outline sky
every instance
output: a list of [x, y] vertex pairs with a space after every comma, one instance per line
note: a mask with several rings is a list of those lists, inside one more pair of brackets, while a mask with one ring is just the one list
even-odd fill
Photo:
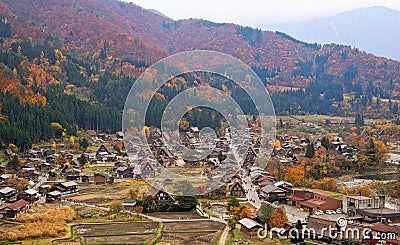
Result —
[[359, 8], [377, 6], [383, 6], [400, 11], [400, 0], [200, 0], [125, 0], [136, 4], [147, 9], [154, 9], [175, 20], [182, 19], [195, 18], [204, 19], [216, 22], [225, 22], [232, 23], [264, 29], [272, 25], [286, 23], [305, 21], [321, 17], [329, 17], [342, 12]]

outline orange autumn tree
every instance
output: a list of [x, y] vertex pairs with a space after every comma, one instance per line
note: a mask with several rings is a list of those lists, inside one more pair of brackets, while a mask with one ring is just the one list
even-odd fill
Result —
[[244, 218], [250, 218], [252, 213], [250, 209], [244, 206], [241, 206], [237, 207], [231, 206], [230, 208], [230, 212], [231, 212], [235, 220], [238, 221]]
[[349, 189], [343, 189], [339, 190], [339, 192], [346, 195], [351, 194], [359, 194], [363, 196], [374, 198], [375, 198], [375, 194], [373, 192], [370, 187], [366, 186], [359, 186]]
[[269, 222], [269, 227], [274, 228], [283, 228], [288, 223], [288, 219], [285, 211], [284, 206], [278, 206], [280, 207], [276, 208]]

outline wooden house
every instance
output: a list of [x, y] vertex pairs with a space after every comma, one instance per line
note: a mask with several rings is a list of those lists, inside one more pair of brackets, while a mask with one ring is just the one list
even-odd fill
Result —
[[232, 183], [229, 191], [230, 195], [230, 196], [239, 197], [237, 198], [242, 198], [246, 196], [245, 190], [241, 183], [242, 182], [236, 181]]
[[81, 176], [80, 175], [81, 171], [80, 169], [72, 168], [73, 169], [69, 169], [65, 171], [66, 179], [68, 181], [73, 181], [80, 180]]
[[39, 199], [40, 195], [38, 191], [33, 189], [28, 189], [24, 191], [19, 195], [19, 198], [27, 201], [31, 203], [33, 203]]
[[172, 195], [171, 196], [168, 192], [152, 187], [152, 189], [147, 193], [146, 197], [154, 199], [160, 205], [166, 204], [170, 204], [175, 203], [175, 200]]
[[73, 181], [70, 181], [66, 182], [60, 183], [55, 186], [58, 191], [63, 195], [66, 195], [75, 193], [79, 191], [77, 188], [77, 184]]
[[12, 151], [12, 150], [7, 148], [7, 149], [4, 150], [4, 155], [7, 160], [11, 160], [13, 158], [14, 154]]
[[95, 173], [94, 176], [94, 184], [106, 184], [108, 179], [108, 175], [107, 175], [103, 173]]
[[141, 169], [141, 173], [140, 174], [141, 178], [154, 178], [156, 172], [151, 162], [150, 161], [146, 161], [142, 167]]
[[57, 203], [61, 202], [62, 193], [58, 191], [53, 191], [46, 194], [46, 202], [49, 203]]
[[262, 191], [261, 196], [267, 201], [273, 202], [274, 201], [278, 201], [283, 203], [286, 202], [287, 199], [290, 194], [288, 195], [289, 194], [285, 190], [274, 185], [267, 185], [263, 187], [262, 186]]
[[161, 129], [155, 128], [151, 130], [150, 134], [150, 138], [151, 140], [158, 139], [162, 137], [162, 134], [160, 130]]
[[4, 215], [5, 218], [16, 218], [18, 214], [20, 214], [26, 212], [29, 208], [30, 207], [29, 205], [30, 203], [28, 201], [21, 199], [7, 206], [4, 210], [6, 212]]
[[17, 193], [16, 189], [9, 187], [5, 187], [1, 189], [0, 190], [0, 200], [7, 201], [15, 197]]
[[120, 179], [129, 178], [133, 178], [134, 176], [134, 172], [132, 167], [120, 167], [116, 169], [116, 172], [117, 178], [122, 178]]
[[252, 238], [256, 238], [257, 237], [257, 233], [260, 228], [264, 228], [263, 226], [255, 221], [248, 218], [244, 218], [238, 221], [238, 222], [240, 225], [240, 231], [248, 237]]
[[101, 145], [99, 149], [98, 149], [96, 153], [96, 157], [97, 161], [108, 162], [115, 162], [117, 159], [116, 155], [112, 153], [112, 149], [107, 148], [105, 145]]
[[122, 199], [122, 202], [125, 210], [132, 211], [133, 211], [136, 205], [136, 201], [135, 199], [125, 198], [126, 199]]
[[89, 183], [90, 181], [90, 177], [87, 175], [81, 175], [81, 182], [84, 183]]

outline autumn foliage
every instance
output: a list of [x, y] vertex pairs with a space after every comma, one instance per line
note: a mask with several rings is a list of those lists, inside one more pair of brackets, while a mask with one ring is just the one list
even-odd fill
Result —
[[288, 223], [288, 219], [286, 215], [285, 208], [282, 206], [278, 206], [280, 207], [276, 208], [269, 222], [269, 227], [274, 228], [283, 228]]
[[230, 212], [231, 212], [235, 220], [238, 221], [244, 218], [250, 218], [252, 213], [250, 209], [244, 206], [240, 206], [236, 207], [235, 206], [231, 206], [230, 208]]
[[299, 186], [301, 185], [303, 180], [304, 180], [304, 167], [300, 165], [298, 165], [296, 166], [287, 168], [286, 170], [285, 181], [289, 182], [290, 183], [294, 186]]
[[20, 240], [28, 238], [51, 237], [56, 237], [61, 235], [67, 231], [67, 223], [75, 219], [76, 215], [75, 211], [69, 207], [61, 207], [63, 208], [52, 209], [42, 214], [37, 213], [33, 214], [28, 213], [22, 214], [17, 217], [16, 221], [21, 222], [21, 225], [17, 229], [13, 228], [7, 228], [0, 230], [0, 241], [13, 241]]

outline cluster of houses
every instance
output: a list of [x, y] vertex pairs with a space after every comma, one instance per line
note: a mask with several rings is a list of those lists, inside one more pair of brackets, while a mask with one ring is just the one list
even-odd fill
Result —
[[[389, 244], [400, 244], [400, 210], [385, 208], [385, 196], [369, 197], [355, 194], [351, 195], [345, 195], [342, 200], [328, 197], [322, 194], [307, 190], [295, 189], [287, 200], [289, 205], [298, 207], [298, 213], [302, 210], [309, 213], [303, 227], [306, 230], [305, 237], [311, 240], [319, 240], [330, 243], [339, 244], [376, 244], [380, 243]], [[257, 237], [257, 233], [260, 228], [264, 228], [264, 225], [259, 223], [258, 217], [251, 218], [245, 218], [239, 221], [241, 232], [251, 237]], [[350, 232], [349, 234], [339, 233], [342, 231], [338, 227], [338, 219], [346, 220], [346, 232]], [[295, 225], [288, 223], [285, 228], [288, 232]], [[327, 232], [329, 227], [335, 229], [331, 232]], [[365, 231], [371, 231], [367, 235]], [[336, 213], [332, 210], [338, 210]]]
[[[303, 158], [308, 145], [311, 143], [309, 139], [301, 138], [294, 136], [283, 135], [281, 136], [276, 136], [280, 143], [280, 147], [274, 146], [272, 152], [271, 157], [279, 160], [283, 166], [291, 167], [296, 165], [301, 158]], [[354, 153], [358, 150], [349, 144], [342, 143], [339, 138], [332, 142], [331, 142], [337, 154], [335, 159], [338, 161], [341, 159], [347, 158], [348, 159], [354, 156]], [[313, 143], [315, 149], [322, 147], [320, 139], [316, 139]]]
[[[50, 203], [56, 203], [60, 202], [63, 196], [78, 192], [78, 183], [82, 183], [105, 184], [113, 179], [107, 174], [99, 172], [90, 175], [81, 173], [83, 167], [73, 154], [67, 151], [63, 151], [62, 142], [56, 142], [58, 151], [53, 147], [29, 150], [22, 156], [18, 155], [18, 164], [12, 161], [16, 154], [10, 149], [4, 149], [4, 155], [8, 163], [4, 165], [0, 164], [0, 217], [9, 218], [14, 218], [20, 213], [28, 210], [31, 205], [40, 199]], [[123, 136], [122, 132], [118, 132], [115, 136], [105, 135], [98, 135], [89, 141], [96, 140], [105, 143], [101, 145], [96, 153], [90, 154], [85, 153], [80, 156], [86, 158], [87, 162], [95, 163], [100, 162], [116, 162], [124, 158], [118, 156], [113, 145], [122, 145]]]
[[78, 192], [77, 183], [71, 181], [63, 182], [59, 182], [52, 184], [46, 185], [42, 185], [37, 188], [31, 188], [25, 187], [23, 190], [18, 187], [20, 180], [7, 180], [3, 182], [0, 182], [0, 218], [15, 218], [19, 214], [24, 212], [30, 208], [30, 206], [41, 198], [49, 203], [60, 203], [62, 196]]
[[[307, 227], [318, 231], [325, 226], [336, 225], [337, 218], [343, 216], [347, 219], [350, 226], [359, 229], [369, 227], [374, 233], [392, 231], [399, 235], [399, 228], [390, 224], [400, 221], [400, 211], [385, 208], [385, 197], [370, 198], [358, 195], [347, 195], [341, 200], [328, 196], [324, 192], [294, 188], [291, 183], [277, 180], [255, 162], [262, 148], [266, 148], [268, 144], [250, 129], [238, 130], [229, 127], [223, 137], [214, 138], [206, 133], [201, 136], [198, 127], [190, 127], [188, 131], [179, 133], [180, 143], [174, 146], [174, 152], [185, 154], [185, 149], [190, 149], [194, 156], [200, 156], [207, 151], [206, 157], [198, 157], [194, 160], [182, 160], [180, 156], [174, 155], [167, 146], [170, 136], [153, 127], [148, 134], [147, 144], [140, 147], [128, 145], [135, 148], [135, 155], [129, 159], [118, 155], [113, 145], [120, 144], [123, 139], [123, 134], [118, 132], [115, 136], [97, 135], [91, 140], [103, 143], [94, 154], [81, 154], [89, 163], [113, 163], [113, 169], [107, 173], [99, 172], [88, 175], [82, 172], [83, 166], [71, 153], [64, 151], [57, 152], [51, 148], [31, 150], [26, 153], [24, 160], [17, 170], [9, 164], [0, 167], [0, 218], [13, 218], [29, 209], [32, 204], [41, 198], [49, 203], [59, 203], [65, 196], [79, 192], [78, 184], [92, 183], [101, 185], [112, 182], [114, 178], [125, 179], [143, 179], [154, 178], [165, 167], [183, 166], [190, 167], [205, 167], [215, 170], [211, 176], [212, 180], [204, 188], [205, 192], [219, 195], [236, 197], [246, 201], [247, 191], [242, 180], [246, 174], [251, 181], [250, 185], [256, 187], [260, 201], [275, 203], [274, 205], [286, 204], [308, 214]], [[284, 135], [277, 138], [281, 145], [272, 149], [272, 156], [288, 166], [296, 164], [303, 155], [310, 141], [293, 136]], [[159, 205], [176, 203], [174, 196], [160, 188], [153, 187], [145, 197], [154, 199]], [[255, 217], [239, 220], [242, 232], [252, 237], [257, 236], [257, 230], [264, 227]], [[355, 149], [337, 140], [331, 144], [344, 156], [350, 156]], [[233, 160], [232, 151], [242, 156], [244, 161], [240, 166]], [[136, 204], [134, 200], [124, 200], [126, 208], [132, 210]], [[349, 243], [358, 244], [363, 241], [347, 239], [335, 243]], [[28, 180], [30, 188], [20, 188], [22, 179]], [[14, 154], [7, 148], [4, 154], [10, 161]], [[386, 239], [388, 244], [400, 244], [398, 239]], [[241, 137], [241, 143], [232, 144], [232, 137]], [[340, 214], [327, 214], [331, 210], [342, 210]], [[322, 146], [318, 139], [314, 144], [316, 148]], [[332, 239], [322, 234], [316, 234], [327, 240]], [[165, 179], [166, 184], [172, 180]], [[215, 186], [221, 182], [223, 186]]]

